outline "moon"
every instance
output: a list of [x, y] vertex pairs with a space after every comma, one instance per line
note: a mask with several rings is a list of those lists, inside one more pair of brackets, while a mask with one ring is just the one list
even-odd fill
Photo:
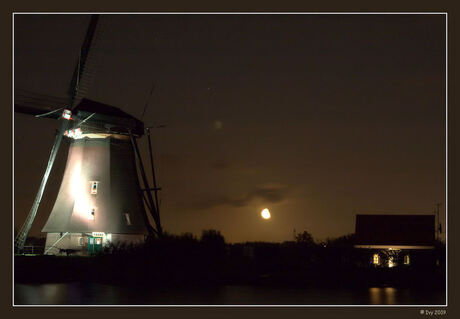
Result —
[[267, 220], [271, 218], [271, 216], [270, 212], [268, 208], [266, 208], [262, 210], [261, 214], [262, 218]]

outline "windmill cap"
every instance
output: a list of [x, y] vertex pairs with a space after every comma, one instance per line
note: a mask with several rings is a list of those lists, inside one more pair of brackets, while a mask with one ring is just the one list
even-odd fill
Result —
[[[77, 115], [80, 121], [82, 121], [88, 118], [88, 122], [103, 129], [107, 129], [115, 133], [126, 133], [131, 132], [136, 135], [140, 136], [144, 134], [144, 123], [131, 115], [113, 106], [87, 99], [82, 99], [80, 103], [74, 108], [73, 113]], [[91, 116], [91, 118], [87, 117]]]

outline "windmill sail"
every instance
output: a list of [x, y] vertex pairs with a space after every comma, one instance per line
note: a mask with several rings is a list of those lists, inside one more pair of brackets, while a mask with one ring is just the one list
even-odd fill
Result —
[[68, 91], [69, 101], [69, 106], [72, 110], [77, 105], [86, 94], [94, 78], [95, 71], [97, 50], [97, 45], [101, 36], [101, 27], [99, 22], [100, 16], [98, 15], [92, 15], [84, 42], [80, 50], [79, 56]]
[[[14, 112], [38, 116], [44, 114], [58, 110], [62, 110], [66, 106], [68, 102], [68, 98], [55, 97], [53, 96], [42, 94], [37, 93], [26, 90], [16, 88], [14, 98]], [[60, 117], [60, 114], [55, 117], [56, 119]]]
[[[57, 135], [51, 151], [47, 166], [38, 191], [34, 201], [25, 222], [21, 228], [15, 239], [15, 250], [19, 252], [23, 249], [27, 237], [36, 215], [50, 173], [54, 163], [55, 158], [60, 146], [65, 131], [68, 129], [69, 125], [68, 121], [63, 120], [61, 126], [60, 131]], [[77, 65], [77, 69], [70, 86], [69, 91], [69, 103], [70, 109], [75, 105], [76, 100], [81, 98], [82, 94], [86, 91], [87, 85], [85, 81], [87, 79], [91, 79], [90, 72], [87, 72], [86, 63], [88, 60], [90, 51], [90, 47], [93, 41], [99, 16], [98, 15], [90, 17], [91, 19], [82, 48], [80, 51], [80, 57]], [[29, 108], [22, 107], [24, 111], [32, 112], [33, 111]], [[37, 104], [37, 98], [35, 102]]]

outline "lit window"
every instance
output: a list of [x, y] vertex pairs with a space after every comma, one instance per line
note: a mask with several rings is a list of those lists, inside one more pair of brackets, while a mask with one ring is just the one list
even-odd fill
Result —
[[64, 136], [66, 136], [70, 138], [73, 138], [74, 134], [74, 131], [72, 130], [67, 130], [64, 132]]
[[89, 182], [91, 183], [91, 194], [97, 194], [98, 187], [98, 183], [100, 182], [97, 181], [93, 181]]
[[62, 118], [67, 119], [65, 120], [70, 120], [71, 118], [72, 112], [69, 110], [65, 109], [62, 114]]
[[83, 134], [81, 129], [79, 128], [75, 129], [66, 130], [64, 133], [64, 136], [66, 136], [70, 138], [77, 139], [78, 139], [82, 138], [82, 134]]
[[404, 263], [405, 265], [409, 265], [410, 263], [410, 259], [409, 255], [405, 255], [404, 258]]
[[374, 254], [373, 257], [373, 264], [375, 265], [379, 265], [380, 263], [380, 256], [378, 254]]
[[394, 257], [390, 256], [392, 257], [389, 257], [388, 262], [388, 267], [391, 268], [395, 266]]
[[127, 225], [131, 225], [130, 217], [129, 213], [125, 213], [125, 220]]
[[83, 135], [81, 128], [78, 128], [74, 130], [74, 139], [78, 139], [82, 138], [82, 133]]

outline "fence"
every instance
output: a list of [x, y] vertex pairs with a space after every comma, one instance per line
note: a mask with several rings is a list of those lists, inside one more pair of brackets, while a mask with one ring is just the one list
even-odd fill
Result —
[[22, 254], [26, 255], [30, 254], [34, 254], [35, 255], [40, 254], [40, 255], [44, 253], [45, 246], [24, 246], [22, 252]]

